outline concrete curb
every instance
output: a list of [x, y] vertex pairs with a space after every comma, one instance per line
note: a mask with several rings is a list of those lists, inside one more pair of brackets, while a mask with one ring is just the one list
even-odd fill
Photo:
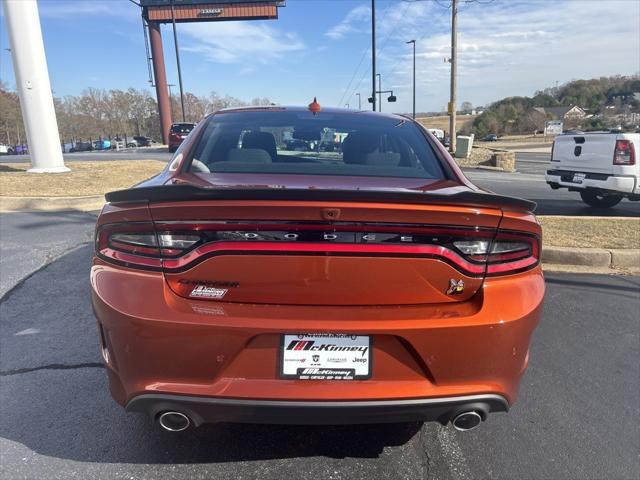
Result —
[[104, 204], [105, 200], [103, 195], [96, 195], [94, 196], [70, 197], [18, 197], [0, 196], [0, 212], [31, 211], [52, 211], [75, 210], [85, 211], [100, 210]]
[[542, 253], [542, 262], [547, 264], [562, 265], [585, 266], [598, 268], [625, 269], [640, 269], [640, 249], [618, 249], [578, 248], [548, 246], [543, 248]]
[[509, 173], [508, 171], [498, 167], [486, 165], [464, 165], [458, 164], [460, 168], [465, 169], [485, 170], [490, 171], [505, 172]]

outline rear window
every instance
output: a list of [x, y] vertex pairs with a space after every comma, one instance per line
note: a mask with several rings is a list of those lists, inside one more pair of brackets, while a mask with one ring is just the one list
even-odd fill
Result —
[[183, 134], [187, 134], [191, 132], [194, 128], [194, 124], [173, 124], [171, 128], [171, 132]]
[[282, 111], [247, 111], [216, 114], [210, 118], [193, 151], [190, 171], [202, 173], [257, 173], [397, 177], [436, 179], [446, 178], [441, 165], [434, 151], [418, 127], [410, 121], [398, 118], [378, 117], [361, 113], [321, 113]]

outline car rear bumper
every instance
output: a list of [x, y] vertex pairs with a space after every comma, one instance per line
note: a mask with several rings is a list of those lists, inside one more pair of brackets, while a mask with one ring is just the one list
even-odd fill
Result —
[[276, 401], [212, 398], [163, 394], [144, 394], [131, 399], [126, 406], [126, 411], [146, 413], [155, 421], [162, 412], [173, 411], [179, 412], [189, 417], [196, 426], [206, 423], [229, 422], [244, 423], [291, 424], [320, 425], [386, 423], [417, 421], [437, 421], [444, 424], [461, 413], [468, 411], [476, 411], [485, 419], [489, 413], [509, 411], [508, 401], [500, 395], [478, 395], [441, 398], [377, 401]]
[[[545, 177], [547, 183], [554, 186], [564, 187], [577, 190], [592, 189], [622, 193], [632, 194], [640, 188], [635, 177], [631, 176], [614, 175], [591, 173], [581, 172], [548, 170]], [[586, 176], [580, 184], [572, 181], [574, 173], [584, 173]]]
[[[194, 403], [194, 417], [200, 415], [204, 421], [272, 421], [280, 416], [280, 401], [301, 410], [300, 423], [314, 422], [305, 411], [319, 410], [359, 416], [358, 423], [397, 421], [404, 419], [437, 419], [458, 405], [451, 404], [451, 397], [497, 395], [510, 405], [516, 400], [519, 381], [528, 363], [530, 337], [540, 318], [544, 291], [544, 281], [540, 267], [518, 274], [487, 279], [481, 291], [466, 301], [421, 306], [319, 307], [238, 304], [181, 298], [172, 292], [161, 273], [128, 270], [96, 262], [91, 273], [93, 308], [98, 321], [103, 353], [112, 395], [117, 402], [131, 410], [154, 412], [174, 402], [185, 408]], [[283, 333], [340, 333], [372, 336], [372, 367], [370, 379], [345, 381], [283, 379], [278, 375], [281, 341]], [[380, 412], [388, 413], [393, 420], [380, 418]], [[330, 413], [323, 422], [332, 423]], [[490, 410], [500, 409], [491, 403]]]

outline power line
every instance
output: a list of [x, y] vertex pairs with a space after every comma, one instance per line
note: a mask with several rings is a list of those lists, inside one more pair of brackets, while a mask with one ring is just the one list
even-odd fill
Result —
[[[406, 4], [403, 12], [397, 17], [395, 22], [389, 30], [389, 32], [385, 38], [381, 47], [377, 52], [378, 56], [382, 53], [387, 45], [390, 38], [395, 28], [406, 12], [408, 8], [408, 4]], [[371, 66], [370, 65], [366, 71], [363, 74], [355, 88], [346, 99], [347, 103], [351, 98], [355, 94], [365, 77], [371, 70]], [[388, 11], [391, 8], [392, 4], [389, 4], [382, 14], [383, 17]], [[357, 72], [361, 63], [362, 63], [364, 57], [363, 57], [354, 74], [353, 78]], [[348, 86], [344, 93], [346, 93], [350, 90]], [[372, 49], [368, 49], [364, 53], [368, 52]], [[342, 97], [340, 102], [338, 103], [342, 105]], [[349, 83], [351, 84], [351, 80]]]
[[[393, 71], [398, 65], [398, 64], [404, 60], [401, 56], [400, 58], [397, 59], [389, 70], [389, 71]], [[430, 32], [427, 29], [422, 35], [423, 36], [419, 37], [416, 41], [418, 45]], [[408, 3], [415, 3], [418, 1], [426, 1], [424, 0], [402, 0], [407, 2]], [[441, 13], [436, 19], [440, 19], [441, 18], [446, 14], [449, 12], [443, 11]]]
[[[343, 100], [348, 102], [357, 90], [361, 83], [363, 78], [361, 79], [353, 92], [345, 99], [344, 95], [348, 93], [350, 86], [355, 78], [362, 63], [366, 57], [366, 54], [372, 52], [370, 47], [364, 51], [359, 63], [354, 72], [352, 76], [346, 89], [344, 90], [338, 105], [343, 105]], [[392, 6], [392, 3], [389, 3], [382, 13], [382, 16], [385, 16]], [[370, 65], [363, 75], [363, 77], [372, 69]], [[388, 39], [388, 35], [385, 41], [385, 46]], [[384, 45], [380, 51], [380, 52], [384, 49]], [[394, 29], [397, 23], [397, 21], [394, 25]]]
[[338, 101], [338, 105], [342, 105], [344, 97], [349, 90], [354, 79], [367, 54], [370, 50], [370, 48], [366, 48], [363, 52], [363, 53], [357, 66], [353, 73], [353, 74], [345, 90], [344, 90], [339, 102]]

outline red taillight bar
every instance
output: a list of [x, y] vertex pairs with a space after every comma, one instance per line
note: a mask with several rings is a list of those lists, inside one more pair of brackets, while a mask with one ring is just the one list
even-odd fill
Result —
[[[468, 276], [500, 275], [522, 271], [533, 267], [539, 263], [539, 240], [536, 236], [520, 232], [501, 231], [496, 234], [486, 229], [441, 226], [341, 225], [289, 224], [285, 222], [267, 222], [263, 224], [206, 222], [199, 224], [194, 222], [176, 223], [165, 222], [154, 225], [150, 222], [106, 224], [99, 228], [96, 235], [96, 255], [107, 262], [120, 264], [128, 267], [176, 272], [185, 270], [210, 257], [221, 255], [284, 255], [377, 256], [426, 257], [444, 261]], [[239, 241], [226, 238], [215, 238], [215, 232], [300, 232], [305, 230], [341, 232], [382, 232], [425, 236], [414, 243], [386, 242], [374, 243], [342, 242], [298, 241], [255, 239]], [[168, 248], [160, 246], [159, 237], [185, 234], [185, 232], [196, 234], [203, 239], [191, 248]], [[495, 253], [467, 253], [452, 243], [460, 239], [467, 239], [494, 246], [502, 242], [502, 251], [495, 249]], [[437, 236], [452, 239], [439, 244]], [[140, 245], [140, 238], [149, 241], [150, 245]], [[128, 236], [132, 236], [135, 243], [130, 243]], [[128, 242], [118, 241], [124, 237]], [[434, 243], [430, 244], [430, 234]]]
[[482, 275], [484, 271], [484, 264], [476, 264], [469, 262], [455, 252], [445, 247], [433, 245], [406, 245], [352, 244], [291, 243], [267, 242], [213, 242], [201, 246], [179, 258], [173, 259], [164, 259], [164, 268], [170, 270], [180, 270], [202, 259], [224, 254], [306, 254], [304, 253], [334, 255], [338, 254], [376, 256], [400, 256], [421, 257], [425, 256], [444, 259], [458, 268], [466, 271], [474, 276]]

